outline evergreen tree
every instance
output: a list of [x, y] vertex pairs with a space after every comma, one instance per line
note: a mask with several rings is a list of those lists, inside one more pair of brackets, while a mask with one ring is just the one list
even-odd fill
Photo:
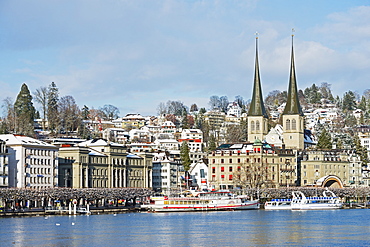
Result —
[[59, 127], [59, 116], [58, 112], [59, 94], [58, 89], [55, 83], [53, 82], [52, 82], [49, 87], [48, 92], [48, 102], [47, 106], [48, 110], [47, 109], [48, 121], [49, 125], [48, 126], [50, 131], [58, 132], [57, 130]]
[[188, 115], [186, 109], [183, 109], [182, 118], [182, 128], [185, 129], [189, 129], [189, 122]]
[[325, 130], [327, 129], [324, 128], [319, 136], [317, 146], [318, 149], [332, 149], [332, 141], [330, 133]]
[[16, 118], [16, 133], [25, 135], [30, 136], [34, 136], [34, 125], [35, 109], [32, 102], [32, 97], [29, 90], [27, 85], [25, 83], [21, 86], [21, 90], [18, 95], [14, 105], [14, 109]]
[[362, 96], [360, 103], [359, 102], [358, 108], [364, 111], [365, 112], [367, 108], [366, 100], [365, 96]]
[[87, 120], [89, 117], [89, 109], [85, 104], [84, 107], [82, 109], [82, 116], [83, 120]]
[[208, 142], [208, 151], [212, 151], [216, 150], [217, 146], [216, 145], [216, 140], [214, 136], [214, 135], [211, 134]]
[[184, 165], [184, 170], [187, 171], [190, 169], [191, 162], [189, 154], [190, 152], [188, 145], [186, 141], [183, 141], [180, 150], [180, 156], [182, 163], [183, 167]]
[[362, 164], [366, 164], [370, 161], [368, 159], [367, 149], [361, 145], [361, 143], [358, 137], [359, 136], [355, 136], [354, 141], [356, 152], [356, 154], [358, 154], [360, 158], [360, 160], [364, 163]]
[[78, 129], [78, 134], [81, 138], [86, 139], [90, 139], [92, 138], [92, 134], [90, 130], [81, 122], [81, 123]]
[[344, 112], [351, 111], [356, 109], [356, 97], [354, 93], [355, 92], [349, 91], [344, 94], [342, 102], [342, 108]]

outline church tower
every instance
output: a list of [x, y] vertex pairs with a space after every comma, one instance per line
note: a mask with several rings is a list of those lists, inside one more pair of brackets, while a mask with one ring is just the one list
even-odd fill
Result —
[[294, 35], [292, 35], [291, 65], [290, 72], [290, 76], [288, 90], [288, 96], [285, 108], [282, 115], [283, 133], [283, 142], [286, 148], [304, 149], [304, 115], [301, 107], [299, 102], [297, 86], [295, 71], [294, 57], [293, 40]]
[[258, 139], [262, 141], [268, 132], [268, 115], [265, 108], [263, 100], [261, 83], [260, 80], [259, 66], [258, 57], [258, 35], [256, 38], [256, 51], [255, 66], [254, 85], [253, 90], [252, 99], [248, 113], [248, 118], [247, 116], [248, 124], [248, 141], [254, 143]]

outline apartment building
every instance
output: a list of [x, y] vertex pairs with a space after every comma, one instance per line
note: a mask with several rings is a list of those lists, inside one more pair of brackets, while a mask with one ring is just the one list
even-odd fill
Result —
[[2, 140], [6, 143], [8, 159], [8, 183], [9, 187], [22, 188], [32, 188], [36, 189], [56, 187], [58, 186], [58, 148], [55, 146], [39, 140], [25, 136], [9, 134], [0, 135], [0, 140]]

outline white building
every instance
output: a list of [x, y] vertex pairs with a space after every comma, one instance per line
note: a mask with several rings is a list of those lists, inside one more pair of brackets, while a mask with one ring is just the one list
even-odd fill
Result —
[[43, 188], [58, 187], [58, 148], [55, 146], [29, 137], [10, 134], [5, 135], [0, 135], [0, 139], [4, 141], [7, 145], [9, 154], [8, 159], [9, 183], [9, 187], [24, 188], [33, 188], [38, 189]]
[[155, 145], [157, 150], [179, 150], [179, 142], [177, 140], [173, 139], [156, 139], [154, 142]]
[[228, 104], [227, 109], [227, 116], [233, 116], [238, 118], [242, 115], [241, 114], [242, 109], [237, 102], [232, 102]]
[[170, 121], [166, 121], [162, 124], [161, 125], [161, 133], [171, 134], [174, 135], [176, 131], [176, 127], [174, 123]]
[[152, 138], [153, 136], [151, 132], [146, 130], [138, 129], [133, 129], [129, 131], [129, 135], [131, 143], [132, 142], [151, 142], [153, 138]]
[[181, 133], [181, 136], [179, 140], [178, 140], [180, 144], [180, 147], [182, 142], [186, 141], [188, 145], [190, 153], [191, 152], [200, 152], [202, 151], [203, 139], [203, 132], [199, 129], [183, 129]]
[[159, 190], [164, 192], [168, 192], [172, 190], [172, 189], [176, 189], [180, 187], [180, 183], [179, 178], [183, 171], [182, 165], [177, 162], [169, 156], [167, 152], [161, 152], [155, 154], [153, 158], [152, 169], [152, 186], [154, 190]]
[[192, 187], [197, 187], [197, 188], [202, 190], [204, 189], [208, 189], [208, 165], [203, 162], [203, 160], [199, 160], [191, 165], [189, 170], [190, 176], [192, 180]]

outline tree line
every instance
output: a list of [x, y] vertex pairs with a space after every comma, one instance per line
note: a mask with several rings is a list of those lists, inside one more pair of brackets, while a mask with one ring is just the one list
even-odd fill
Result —
[[[67, 134], [78, 131], [78, 135], [84, 138], [89, 138], [93, 137], [94, 133], [86, 128], [82, 120], [112, 120], [117, 118], [119, 113], [118, 108], [112, 105], [105, 105], [98, 109], [90, 109], [85, 105], [81, 110], [72, 95], [67, 95], [60, 97], [58, 87], [54, 81], [48, 86], [42, 86], [31, 93], [26, 83], [23, 83], [15, 101], [9, 97], [5, 99], [2, 106], [4, 111], [4, 116], [1, 120], [0, 125], [0, 133], [5, 134], [12, 133], [35, 137], [34, 119], [41, 119], [42, 129], [48, 131], [52, 137], [61, 134]], [[40, 105], [41, 113], [34, 108], [33, 100]]]

